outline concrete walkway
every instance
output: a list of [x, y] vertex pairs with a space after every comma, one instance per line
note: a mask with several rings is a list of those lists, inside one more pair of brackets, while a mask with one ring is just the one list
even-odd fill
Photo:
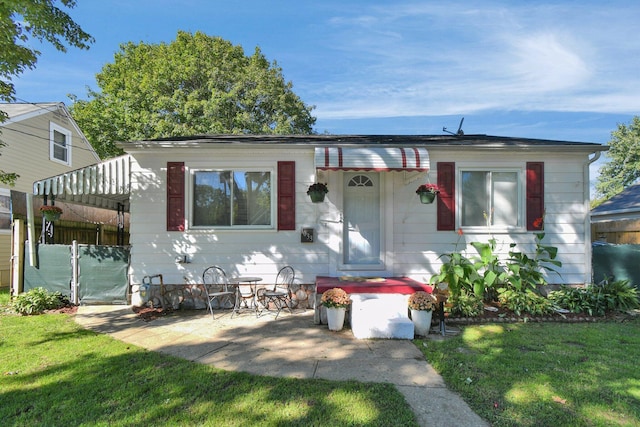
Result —
[[364, 382], [383, 382], [395, 384], [415, 413], [419, 424], [425, 426], [460, 427], [488, 426], [459, 396], [446, 388], [443, 380], [425, 360], [423, 355], [409, 340], [356, 340], [349, 329], [338, 332], [330, 332], [326, 325], [314, 325], [312, 311], [282, 312], [276, 321], [271, 313], [257, 317], [252, 313], [244, 313], [231, 319], [229, 312], [221, 313], [213, 320], [207, 311], [179, 311], [149, 322], [142, 321], [128, 306], [80, 306], [75, 319], [83, 327], [111, 335], [113, 338], [151, 350], [214, 366], [228, 371], [243, 371], [259, 375], [301, 378], [320, 378], [332, 380], [354, 380]]

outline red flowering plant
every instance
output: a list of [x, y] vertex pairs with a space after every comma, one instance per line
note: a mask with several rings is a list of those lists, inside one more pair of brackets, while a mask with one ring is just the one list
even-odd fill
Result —
[[440, 191], [439, 187], [435, 184], [427, 183], [428, 184], [423, 184], [418, 187], [415, 194], [419, 194], [428, 192], [436, 194], [438, 194]]
[[331, 308], [346, 308], [350, 303], [349, 294], [341, 288], [333, 288], [326, 291], [322, 294], [321, 300], [321, 304], [326, 307]]
[[543, 216], [538, 218], [536, 218], [533, 222], [533, 226], [534, 228], [539, 230], [543, 230], [544, 222]]

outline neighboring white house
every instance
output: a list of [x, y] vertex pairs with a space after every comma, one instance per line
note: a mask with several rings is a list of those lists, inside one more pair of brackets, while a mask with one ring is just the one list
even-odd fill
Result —
[[0, 109], [9, 115], [7, 121], [0, 123], [0, 140], [6, 145], [0, 148], [0, 170], [6, 173], [17, 173], [19, 177], [13, 187], [0, 183], [0, 286], [8, 286], [11, 254], [11, 231], [12, 205], [18, 202], [17, 198], [24, 198], [24, 194], [32, 194], [33, 182], [39, 179], [59, 174], [100, 161], [99, 157], [79, 128], [63, 103], [0, 103]]
[[[561, 276], [549, 275], [549, 283], [583, 283], [591, 281], [591, 254], [589, 192], [589, 164], [604, 147], [600, 144], [473, 135], [413, 136], [335, 136], [329, 135], [279, 136], [218, 135], [129, 142], [120, 144], [129, 155], [123, 176], [112, 176], [112, 181], [125, 182], [130, 194], [120, 194], [130, 208], [131, 283], [140, 283], [145, 275], [163, 274], [165, 283], [198, 283], [206, 266], [220, 265], [231, 275], [258, 275], [272, 282], [280, 266], [293, 265], [298, 283], [314, 284], [316, 276], [406, 276], [425, 283], [439, 269], [442, 254], [461, 249], [475, 254], [469, 243], [496, 238], [499, 254], [506, 256], [511, 242], [517, 243], [519, 250], [530, 253], [535, 249], [536, 219], [544, 217], [545, 244], [558, 247]], [[438, 183], [441, 191], [433, 204], [421, 204], [415, 189], [423, 183]], [[323, 203], [312, 203], [306, 191], [313, 182], [327, 183], [329, 191]], [[47, 180], [34, 184], [36, 195], [50, 194]], [[58, 185], [57, 199], [76, 197], [65, 193], [64, 185]]]

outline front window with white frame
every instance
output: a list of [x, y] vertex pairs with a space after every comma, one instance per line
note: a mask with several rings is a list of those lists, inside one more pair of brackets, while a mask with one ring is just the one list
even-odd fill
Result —
[[523, 227], [524, 221], [523, 196], [524, 186], [521, 181], [523, 175], [521, 170], [511, 169], [481, 170], [464, 169], [460, 171], [460, 214], [459, 223], [461, 227], [469, 229], [498, 229], [511, 230]]
[[191, 225], [196, 228], [226, 227], [241, 228], [272, 228], [273, 220], [273, 188], [271, 171], [251, 170], [195, 170], [192, 175], [192, 194]]
[[50, 160], [62, 163], [66, 165], [71, 165], [71, 158], [72, 136], [71, 131], [52, 122], [50, 124]]

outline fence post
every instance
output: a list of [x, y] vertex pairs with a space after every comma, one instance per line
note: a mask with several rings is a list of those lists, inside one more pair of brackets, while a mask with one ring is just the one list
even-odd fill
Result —
[[71, 300], [73, 304], [78, 305], [79, 303], [79, 286], [78, 282], [79, 272], [79, 263], [78, 261], [79, 257], [79, 253], [78, 242], [73, 239], [71, 249], [71, 268], [72, 272], [71, 289]]
[[101, 224], [97, 224], [97, 245], [103, 245], [105, 240], [105, 233], [104, 226]]
[[24, 289], [23, 275], [24, 269], [23, 270], [24, 262], [24, 244], [25, 238], [24, 221], [20, 219], [14, 219], [13, 223], [12, 238], [11, 272], [11, 290], [10, 294], [13, 296], [19, 295]]

